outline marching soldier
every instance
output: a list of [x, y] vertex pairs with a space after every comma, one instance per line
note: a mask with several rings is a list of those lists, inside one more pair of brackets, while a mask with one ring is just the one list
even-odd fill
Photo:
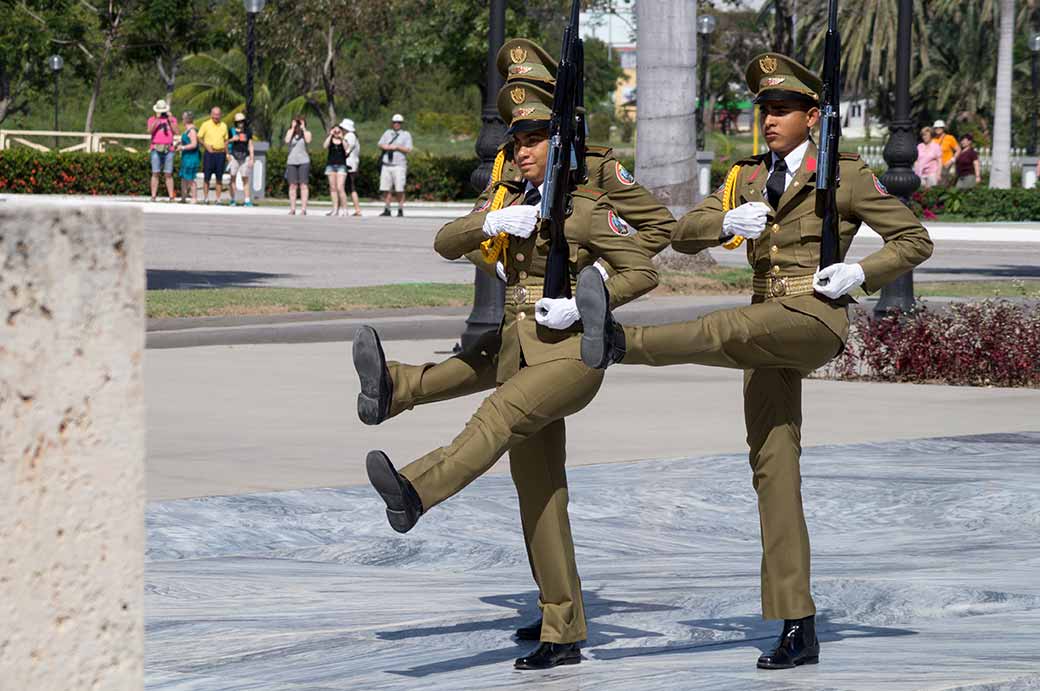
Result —
[[[367, 424], [378, 424], [418, 405], [450, 399], [494, 388], [500, 335], [492, 331], [459, 354], [442, 362], [417, 365], [384, 361], [377, 333], [365, 326], [354, 341], [355, 363], [363, 387], [358, 400], [359, 417]], [[609, 147], [588, 146], [587, 151], [588, 185], [607, 191], [611, 206], [635, 233], [634, 240], [653, 256], [668, 246], [675, 224], [673, 216], [614, 156]], [[551, 91], [555, 84], [557, 63], [540, 45], [525, 38], [509, 39], [498, 52], [497, 66], [509, 85], [527, 84]], [[479, 210], [491, 208], [499, 180], [518, 182], [524, 179], [515, 160], [513, 138], [500, 148], [491, 182], [474, 207]], [[501, 263], [477, 248], [466, 255], [478, 267], [493, 274]], [[533, 636], [532, 627], [525, 627], [516, 632], [521, 639]], [[609, 273], [609, 266], [596, 262]]]
[[810, 550], [800, 494], [801, 378], [841, 352], [849, 330], [847, 305], [853, 302], [848, 293], [858, 285], [872, 293], [929, 257], [933, 247], [927, 233], [912, 213], [887, 191], [857, 155], [841, 154], [838, 192], [840, 258], [844, 258], [861, 223], [868, 223], [885, 241], [883, 248], [857, 263], [837, 263], [819, 271], [822, 224], [815, 191], [818, 153], [809, 133], [819, 120], [820, 78], [783, 54], [763, 54], [752, 60], [746, 72], [747, 83], [763, 112], [763, 133], [770, 152], [740, 161], [725, 186], [680, 220], [671, 243], [677, 251], [692, 253], [722, 244], [732, 249], [745, 239], [748, 259], [754, 270], [752, 305], [715, 312], [695, 321], [643, 328], [621, 327], [611, 319], [610, 284], [604, 284], [596, 271], [581, 272], [576, 298], [584, 326], [582, 358], [590, 367], [603, 368], [614, 362], [657, 366], [691, 363], [744, 369], [744, 409], [754, 486], [758, 495], [763, 551], [761, 589], [763, 617], [785, 620], [777, 646], [757, 659], [759, 668], [777, 669], [818, 662], [819, 651], [810, 586]]
[[[584, 408], [594, 397], [602, 381], [602, 372], [588, 368], [580, 361], [580, 330], [574, 298], [540, 298], [550, 242], [548, 229], [538, 223], [538, 206], [546, 169], [552, 94], [533, 85], [508, 84], [498, 95], [499, 112], [511, 126], [516, 162], [524, 177], [521, 181], [501, 180], [492, 191], [497, 196], [502, 189], [503, 208], [478, 210], [441, 228], [434, 244], [438, 254], [453, 260], [506, 232], [509, 240], [500, 249], [507, 286], [507, 303], [500, 333], [496, 390], [488, 396], [455, 440], [397, 471], [384, 451], [370, 451], [366, 463], [369, 479], [384, 500], [390, 525], [399, 532], [408, 532], [423, 515], [482, 475], [508, 450], [532, 572], [539, 587], [539, 605], [542, 612], [538, 649], [515, 662], [520, 669], [542, 669], [582, 661], [578, 645], [587, 635], [580, 581], [577, 572], [567, 510], [568, 496], [565, 469], [565, 417]], [[607, 282], [618, 306], [656, 287], [657, 275], [645, 250], [637, 244], [602, 190], [578, 186], [570, 192], [570, 212], [563, 228], [569, 244], [571, 274], [601, 258], [616, 272]], [[382, 351], [378, 348], [364, 351], [359, 360], [376, 359], [358, 369], [380, 370]]]

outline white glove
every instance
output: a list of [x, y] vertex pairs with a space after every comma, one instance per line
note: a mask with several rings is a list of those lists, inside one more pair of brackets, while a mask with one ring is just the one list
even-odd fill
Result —
[[496, 263], [495, 270], [497, 275], [503, 282], [507, 281], [504, 265], [502, 261], [497, 261]]
[[836, 299], [848, 293], [854, 288], [862, 284], [865, 280], [865, 274], [860, 264], [856, 263], [852, 264], [838, 263], [817, 271], [814, 276], [813, 287], [815, 291], [831, 299]]
[[723, 234], [729, 236], [742, 236], [746, 239], [751, 240], [758, 238], [764, 231], [768, 214], [773, 210], [767, 205], [760, 202], [748, 202], [725, 213], [723, 221]]
[[482, 231], [489, 237], [494, 237], [501, 233], [505, 233], [522, 238], [528, 238], [534, 230], [537, 222], [539, 209], [535, 206], [527, 205], [516, 205], [490, 212], [486, 215]]
[[580, 317], [574, 298], [540, 298], [535, 305], [535, 318], [538, 324], [554, 329], [566, 329], [576, 322]]

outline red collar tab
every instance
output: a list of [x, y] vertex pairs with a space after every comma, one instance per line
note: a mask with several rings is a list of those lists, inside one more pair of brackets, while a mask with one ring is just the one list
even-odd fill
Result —
[[807, 157], [805, 163], [806, 168], [807, 172], [815, 172], [817, 169], [817, 162], [816, 158], [811, 157]]

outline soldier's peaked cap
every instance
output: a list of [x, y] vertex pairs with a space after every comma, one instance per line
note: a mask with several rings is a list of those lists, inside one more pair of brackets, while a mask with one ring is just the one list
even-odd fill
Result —
[[778, 53], [763, 53], [752, 59], [746, 70], [746, 84], [754, 95], [754, 104], [772, 100], [799, 100], [812, 105], [819, 105], [823, 84], [821, 79], [806, 67], [791, 58]]
[[555, 85], [558, 65], [548, 52], [535, 42], [525, 38], [513, 38], [506, 41], [498, 52], [496, 60], [497, 69], [504, 78], [510, 82], [517, 80], [545, 83], [551, 86]]
[[497, 103], [498, 109], [503, 121], [510, 125], [507, 133], [511, 135], [517, 132], [547, 128], [551, 119], [553, 96], [552, 92], [529, 83], [508, 83], [498, 92]]

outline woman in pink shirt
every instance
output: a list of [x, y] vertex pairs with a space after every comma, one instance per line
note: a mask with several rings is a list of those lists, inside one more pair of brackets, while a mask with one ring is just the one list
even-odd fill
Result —
[[174, 137], [179, 134], [177, 119], [170, 114], [170, 109], [165, 100], [161, 99], [153, 107], [155, 115], [149, 118], [147, 124], [148, 132], [151, 137], [150, 149], [151, 177], [151, 201], [156, 201], [160, 171], [165, 174], [166, 185], [170, 201], [175, 201], [173, 178]]
[[917, 159], [914, 165], [914, 171], [920, 178], [922, 182], [922, 187], [926, 189], [939, 183], [942, 161], [942, 149], [938, 142], [933, 140], [931, 128], [926, 126], [920, 130], [921, 142], [917, 147]]

